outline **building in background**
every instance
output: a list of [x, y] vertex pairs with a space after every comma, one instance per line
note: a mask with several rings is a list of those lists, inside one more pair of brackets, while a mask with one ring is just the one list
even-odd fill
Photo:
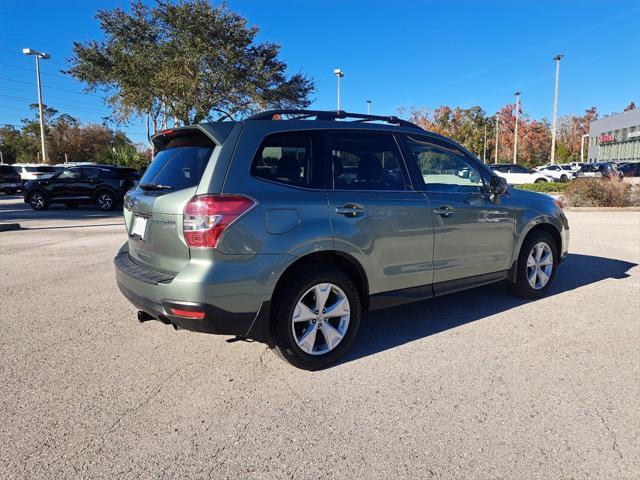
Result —
[[590, 125], [588, 157], [589, 162], [613, 161], [617, 162], [630, 161], [640, 161], [640, 109], [635, 108], [624, 112], [592, 121]]

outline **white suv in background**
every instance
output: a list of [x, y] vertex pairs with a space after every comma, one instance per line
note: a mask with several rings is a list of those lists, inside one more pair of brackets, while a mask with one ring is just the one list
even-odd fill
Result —
[[554, 178], [546, 173], [540, 172], [534, 172], [523, 166], [515, 164], [492, 164], [488, 166], [498, 175], [506, 179], [508, 184], [527, 184], [547, 182], [553, 182]]
[[537, 172], [547, 175], [551, 177], [556, 181], [562, 182], [566, 182], [575, 177], [575, 172], [571, 165], [565, 165], [553, 164], [551, 165], [544, 166], [536, 169]]
[[39, 164], [13, 164], [13, 166], [16, 171], [20, 176], [23, 184], [28, 181], [33, 180], [42, 180], [47, 179], [53, 176], [57, 172], [53, 167], [49, 165]]

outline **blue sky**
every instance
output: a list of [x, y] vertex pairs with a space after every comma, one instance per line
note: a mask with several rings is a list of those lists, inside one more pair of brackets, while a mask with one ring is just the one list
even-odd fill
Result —
[[[640, 4], [636, 1], [459, 1], [455, 2], [350, 0], [228, 0], [229, 7], [260, 28], [259, 40], [277, 41], [282, 47], [281, 54], [292, 72], [303, 71], [316, 81], [313, 108], [334, 109], [336, 105], [336, 80], [331, 71], [336, 67], [343, 68], [342, 108], [351, 111], [366, 111], [366, 100], [371, 98], [373, 114], [396, 114], [399, 107], [479, 106], [492, 113], [505, 104], [513, 101], [513, 91], [521, 90], [524, 109], [533, 117], [552, 117], [554, 54], [564, 53], [560, 78], [559, 114], [581, 113], [593, 105], [603, 114], [620, 111], [632, 100], [640, 105]], [[82, 94], [83, 85], [59, 73], [72, 51], [73, 42], [101, 38], [95, 15], [97, 8], [128, 7], [128, 1], [39, 1], [0, 0], [0, 123], [20, 124], [20, 119], [33, 116], [27, 105], [36, 101], [34, 60], [19, 53], [24, 46], [51, 53], [52, 59], [43, 63], [43, 92], [45, 103], [79, 118], [83, 122], [98, 122], [110, 112], [99, 95]], [[140, 121], [121, 127], [136, 141], [144, 141], [144, 128]]]

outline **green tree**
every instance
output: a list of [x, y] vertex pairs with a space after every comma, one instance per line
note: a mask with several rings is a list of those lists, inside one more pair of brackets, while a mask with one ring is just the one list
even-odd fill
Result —
[[224, 4], [216, 8], [205, 0], [186, 0], [176, 3], [166, 0], [157, 0], [154, 6], [148, 6], [137, 0], [132, 2], [129, 13], [119, 8], [98, 11], [97, 16], [105, 40], [75, 44], [69, 74], [88, 84], [88, 91], [103, 90], [119, 121], [126, 121], [134, 115], [146, 116], [148, 128], [154, 131], [167, 126], [169, 122], [188, 124], [210, 119], [218, 109], [237, 115], [272, 107], [292, 108], [308, 106], [314, 83], [301, 73], [287, 76], [285, 63], [278, 58], [280, 46], [271, 42], [256, 43], [257, 28], [248, 26], [245, 18], [231, 12]]

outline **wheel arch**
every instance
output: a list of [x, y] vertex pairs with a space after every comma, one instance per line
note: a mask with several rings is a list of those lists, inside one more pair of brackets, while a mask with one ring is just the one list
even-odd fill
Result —
[[289, 283], [301, 272], [316, 266], [334, 266], [348, 276], [358, 289], [363, 310], [367, 311], [369, 304], [369, 288], [366, 274], [360, 263], [353, 257], [347, 253], [331, 250], [325, 250], [307, 254], [298, 258], [290, 264], [283, 272], [276, 283], [271, 299], [272, 319], [281, 296]]
[[543, 218], [538, 218], [529, 224], [527, 229], [520, 235], [521, 240], [519, 241], [515, 257], [512, 263], [508, 278], [511, 283], [515, 282], [516, 277], [518, 260], [523, 246], [527, 238], [536, 232], [543, 231], [551, 235], [554, 241], [556, 249], [556, 254], [560, 257], [562, 250], [562, 236], [557, 226]]

